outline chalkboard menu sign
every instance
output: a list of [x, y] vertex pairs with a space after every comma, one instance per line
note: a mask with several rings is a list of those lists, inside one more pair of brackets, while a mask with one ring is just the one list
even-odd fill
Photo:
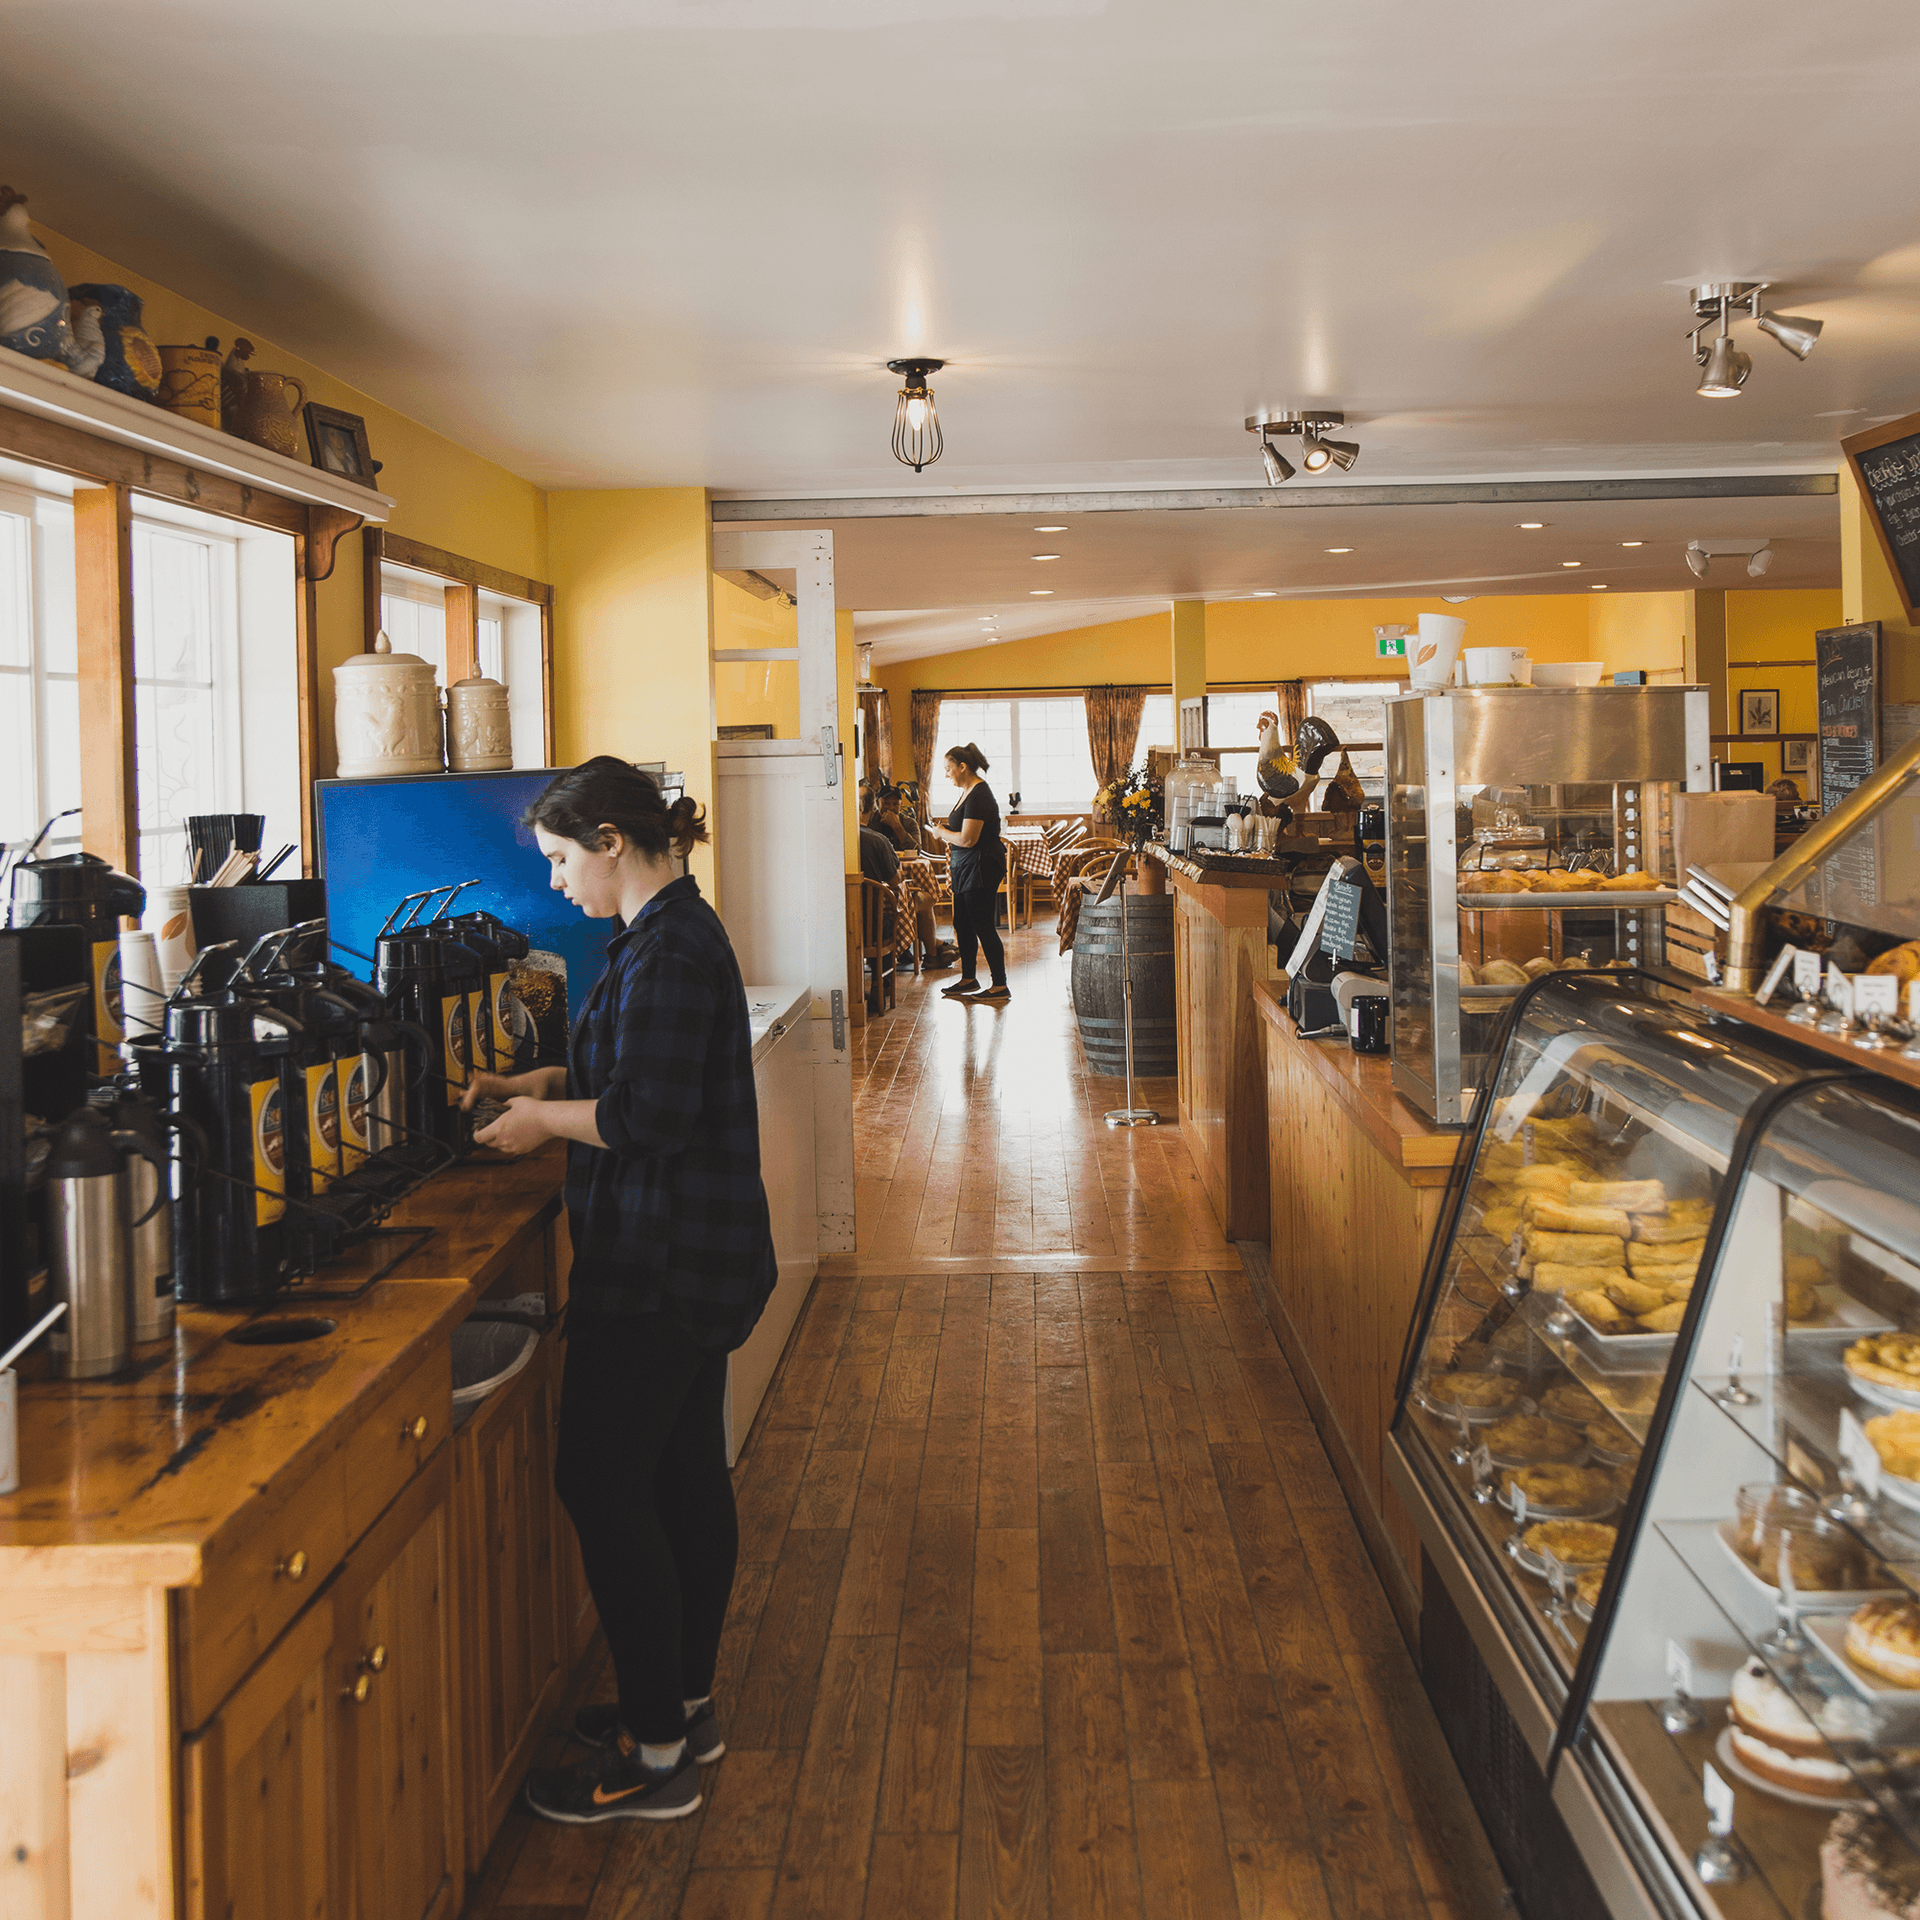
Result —
[[1920, 622], [1920, 415], [1914, 415], [1842, 440], [1842, 448], [1861, 487], [1884, 554], [1893, 573], [1908, 620]]
[[[1820, 741], [1820, 799], [1822, 813], [1831, 811], [1877, 770], [1879, 754], [1879, 622], [1816, 632], [1816, 671]], [[1826, 863], [1828, 889], [1850, 891], [1865, 905], [1877, 900], [1877, 834], [1870, 826]]]
[[1355, 959], [1359, 928], [1360, 888], [1356, 885], [1336, 883], [1327, 888], [1325, 912], [1318, 950], [1350, 963]]

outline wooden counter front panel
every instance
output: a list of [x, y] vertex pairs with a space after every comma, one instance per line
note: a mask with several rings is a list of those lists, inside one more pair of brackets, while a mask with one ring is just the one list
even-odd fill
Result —
[[1260, 1024], [1253, 1000], [1253, 982], [1270, 977], [1265, 892], [1197, 886], [1175, 875], [1175, 953], [1179, 1119], [1209, 1199], [1228, 1239], [1260, 1239], [1268, 1228], [1268, 1176]]
[[1385, 1543], [1405, 1578], [1398, 1601], [1417, 1595], [1420, 1548], [1414, 1526], [1385, 1481], [1383, 1455], [1399, 1361], [1415, 1303], [1422, 1266], [1444, 1197], [1444, 1185], [1416, 1185], [1384, 1156], [1303, 1055], [1302, 1044], [1275, 1030], [1267, 1038], [1271, 1187], [1271, 1283], [1289, 1356], [1322, 1422], [1323, 1435], [1376, 1552]]

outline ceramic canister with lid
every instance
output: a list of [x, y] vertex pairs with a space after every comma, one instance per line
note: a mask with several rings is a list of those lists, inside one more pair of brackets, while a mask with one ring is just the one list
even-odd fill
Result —
[[354, 656], [335, 668], [335, 729], [338, 754], [337, 777], [349, 779], [443, 770], [437, 679], [432, 664], [416, 655], [393, 651], [388, 636], [382, 630], [372, 651]]
[[509, 693], [503, 684], [489, 677], [475, 675], [464, 678], [449, 688], [446, 697], [446, 734], [448, 765], [455, 771], [498, 770], [512, 767]]

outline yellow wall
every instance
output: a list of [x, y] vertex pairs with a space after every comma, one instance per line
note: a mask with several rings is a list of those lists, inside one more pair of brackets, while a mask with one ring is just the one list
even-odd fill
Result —
[[[852, 751], [854, 731], [860, 720], [858, 693], [858, 660], [852, 611], [836, 610], [837, 705], [842, 749], [842, 783], [845, 873], [851, 875], [861, 872], [859, 859], [858, 770]], [[904, 777], [903, 762], [911, 757], [909, 716], [906, 706], [896, 701], [891, 710], [894, 730], [896, 775]]]
[[1678, 673], [1683, 667], [1688, 595], [1683, 592], [1591, 595], [1588, 602], [1590, 658], [1602, 659], [1610, 671], [1642, 670], [1651, 673]]
[[[1818, 733], [1818, 718], [1813, 636], [1817, 630], [1842, 624], [1841, 595], [1839, 589], [1730, 592], [1727, 596], [1727, 655], [1728, 715], [1715, 717], [1714, 731], [1738, 734], [1741, 692], [1750, 688], [1778, 691], [1780, 733]], [[1762, 760], [1769, 783], [1782, 775], [1780, 745], [1735, 739], [1719, 750], [1726, 759]], [[1812, 791], [1811, 776], [1793, 775], [1806, 798]]]
[[[41, 226], [36, 232], [68, 285], [96, 282], [125, 286], [142, 298], [144, 329], [157, 344], [199, 343], [216, 335], [224, 352], [242, 334], [255, 343], [254, 368], [297, 376], [309, 398], [365, 418], [373, 457], [384, 464], [376, 484], [395, 500], [391, 531], [538, 580], [548, 580], [547, 499], [541, 489], [278, 347], [246, 321], [214, 313]], [[360, 542], [352, 536], [339, 544], [334, 574], [318, 585], [316, 646], [320, 681], [320, 773], [330, 774], [334, 766], [332, 669], [364, 646]], [[298, 823], [285, 823], [291, 838]]]
[[[714, 668], [715, 716], [718, 725], [772, 724], [775, 738], [796, 739], [799, 733], [798, 663], [789, 661], [734, 663], [716, 661]], [[797, 610], [779, 598], [760, 599], [724, 576], [716, 575], [713, 582], [713, 650], [789, 647], [797, 645]]]
[[[659, 761], [686, 775], [687, 791], [712, 814], [715, 786], [710, 638], [713, 616], [710, 526], [706, 494], [698, 488], [556, 492], [549, 499], [550, 576], [555, 590], [554, 651], [557, 753], [564, 765], [604, 752], [639, 761]], [[714, 894], [711, 849], [697, 850], [693, 868], [709, 898]]]

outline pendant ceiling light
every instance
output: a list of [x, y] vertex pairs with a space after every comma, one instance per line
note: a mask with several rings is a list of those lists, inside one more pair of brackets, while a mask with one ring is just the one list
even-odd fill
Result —
[[896, 459], [917, 473], [938, 461], [944, 448], [933, 392], [927, 384], [928, 375], [942, 369], [947, 363], [938, 359], [898, 359], [887, 362], [888, 370], [902, 377], [892, 435], [892, 450]]
[[[1761, 310], [1759, 302], [1768, 283], [1760, 282], [1705, 283], [1691, 290], [1696, 324], [1689, 332], [1696, 361], [1703, 370], [1696, 391], [1705, 398], [1737, 398], [1751, 370], [1751, 357], [1733, 345], [1730, 335], [1730, 322], [1737, 309], [1754, 318], [1758, 327], [1797, 359], [1804, 360], [1820, 338], [1824, 323], [1813, 319]], [[1708, 346], [1701, 346], [1701, 335], [1717, 321], [1719, 330]]]
[[870, 692], [879, 690], [871, 677], [873, 642], [856, 643], [856, 654], [858, 679], [856, 692]]
[[1244, 419], [1245, 430], [1260, 435], [1262, 459], [1270, 485], [1278, 485], [1293, 477], [1296, 470], [1272, 444], [1272, 436], [1299, 435], [1302, 441], [1301, 467], [1309, 474], [1318, 474], [1336, 466], [1342, 471], [1351, 470], [1361, 453], [1356, 443], [1325, 439], [1324, 429], [1344, 424], [1345, 416], [1340, 412], [1316, 408], [1308, 410], [1264, 410]]

